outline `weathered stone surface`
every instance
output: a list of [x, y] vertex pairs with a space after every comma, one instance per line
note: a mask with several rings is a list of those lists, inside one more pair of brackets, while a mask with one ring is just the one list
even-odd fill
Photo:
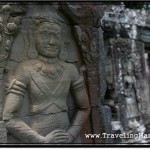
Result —
[[[73, 63], [79, 59], [76, 57], [77, 51], [77, 47], [71, 32], [71, 27], [68, 23], [68, 21], [59, 15], [56, 8], [51, 5], [35, 5], [34, 9], [29, 6], [27, 12], [21, 22], [21, 29], [16, 36], [13, 43], [10, 56], [5, 67], [6, 74], [4, 73], [5, 77], [6, 91], [4, 98], [5, 99], [3, 111], [3, 120], [5, 121], [8, 132], [8, 143], [79, 143], [80, 139], [77, 137], [89, 115], [89, 106], [88, 97], [84, 85], [84, 79], [79, 74]], [[68, 112], [70, 108], [66, 99], [70, 91], [73, 97], [67, 101], [74, 101], [73, 105], [75, 114], [70, 118], [68, 118]], [[18, 27], [14, 24], [8, 24], [9, 31], [12, 32]], [[10, 15], [16, 15], [21, 11], [16, 8], [18, 10]], [[1, 59], [3, 61], [8, 58], [5, 57]], [[1, 77], [3, 80], [3, 71]], [[9, 44], [8, 40], [5, 44]], [[15, 62], [18, 62], [17, 66]]]
[[147, 83], [149, 76], [149, 55], [144, 55], [144, 53], [149, 53], [149, 18], [146, 18], [146, 9], [130, 10], [123, 3], [117, 2], [116, 4], [101, 2], [39, 2], [11, 3], [1, 2], [0, 5], [0, 101], [0, 143], [41, 143], [56, 144], [65, 143], [70, 144], [75, 143], [86, 144], [129, 143], [141, 143], [147, 141], [140, 139], [136, 140], [115, 138], [100, 138], [94, 137], [85, 138], [87, 134], [95, 135], [117, 133], [149, 133], [150, 102], [149, 101], [149, 82]]
[[7, 143], [7, 131], [5, 125], [3, 121], [0, 121], [0, 142], [1, 144], [6, 143]]

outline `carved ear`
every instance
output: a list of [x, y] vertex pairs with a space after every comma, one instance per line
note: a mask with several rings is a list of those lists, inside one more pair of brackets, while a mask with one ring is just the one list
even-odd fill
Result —
[[10, 59], [18, 62], [21, 62], [28, 59], [32, 58], [33, 59], [37, 57], [38, 56], [38, 52], [35, 50], [34, 37], [34, 26], [30, 25], [32, 24], [32, 19], [22, 19], [22, 23], [21, 26], [22, 30], [19, 31], [17, 36], [16, 37], [12, 46], [10, 58], [12, 58]]

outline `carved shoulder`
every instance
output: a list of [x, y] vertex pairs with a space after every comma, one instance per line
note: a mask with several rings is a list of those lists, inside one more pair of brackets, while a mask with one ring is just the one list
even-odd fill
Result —
[[23, 83], [26, 84], [29, 82], [30, 78], [30, 69], [33, 68], [31, 67], [35, 65], [35, 60], [26, 60], [26, 61], [19, 63], [16, 67], [13, 73], [14, 77], [14, 78]]
[[70, 77], [72, 81], [75, 81], [79, 79], [79, 73], [75, 65], [70, 63], [65, 63], [66, 69], [68, 70]]

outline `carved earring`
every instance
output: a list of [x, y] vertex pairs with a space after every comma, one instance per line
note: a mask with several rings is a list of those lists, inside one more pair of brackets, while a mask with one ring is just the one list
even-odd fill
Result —
[[30, 38], [30, 49], [28, 51], [28, 57], [32, 59], [33, 59], [37, 58], [38, 54], [38, 53], [35, 48], [35, 44], [33, 38]]
[[38, 54], [38, 52], [36, 50], [32, 51], [34, 50], [29, 50], [28, 53], [28, 57], [32, 59], [33, 59], [37, 58]]

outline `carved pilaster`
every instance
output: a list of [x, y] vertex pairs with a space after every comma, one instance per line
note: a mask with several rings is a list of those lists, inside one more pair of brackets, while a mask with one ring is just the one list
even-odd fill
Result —
[[[61, 6], [61, 8], [62, 12], [68, 16], [73, 23], [74, 21], [74, 29], [75, 37], [79, 46], [85, 65], [87, 74], [88, 84], [88, 89], [90, 98], [91, 112], [92, 125], [94, 126], [93, 131], [94, 134], [97, 134], [105, 132], [110, 133], [111, 128], [110, 126], [111, 114], [108, 108], [102, 105], [104, 97], [104, 94], [106, 90], [105, 68], [105, 56], [104, 47], [103, 36], [103, 32], [100, 27], [100, 21], [101, 15], [100, 10], [102, 11], [103, 10], [101, 6], [92, 4], [92, 3], [85, 5], [81, 3], [80, 5], [72, 5], [68, 3], [65, 3], [67, 4]], [[108, 139], [102, 139], [98, 138], [100, 139], [94, 139], [95, 144], [96, 143], [103, 143], [108, 142]], [[98, 119], [95, 119], [95, 115], [96, 117]], [[108, 116], [105, 115], [108, 114]]]

